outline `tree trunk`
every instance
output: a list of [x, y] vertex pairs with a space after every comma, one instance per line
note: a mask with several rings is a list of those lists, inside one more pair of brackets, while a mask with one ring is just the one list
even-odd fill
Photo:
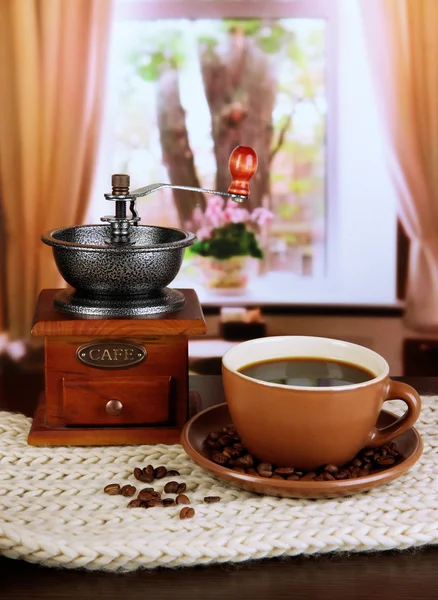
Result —
[[217, 165], [216, 186], [218, 190], [227, 190], [230, 183], [230, 177], [228, 169], [228, 159], [233, 149], [238, 145], [253, 146], [258, 156], [258, 170], [251, 184], [250, 208], [261, 206], [265, 195], [269, 192], [270, 157], [273, 137], [272, 114], [275, 102], [276, 86], [273, 67], [267, 55], [255, 45], [254, 41], [239, 31], [230, 33], [226, 47], [222, 49], [213, 49], [209, 47], [201, 47], [200, 52], [201, 69], [205, 91], [212, 118], [212, 134]]
[[[157, 115], [163, 159], [169, 175], [170, 183], [174, 184], [197, 187], [201, 187], [195, 166], [193, 153], [190, 147], [185, 118], [185, 111], [181, 103], [178, 80], [178, 70], [169, 67], [163, 71], [158, 81], [157, 100]], [[194, 208], [198, 205], [204, 212], [206, 204], [204, 193], [180, 190], [172, 190], [181, 226], [185, 227], [191, 219]]]

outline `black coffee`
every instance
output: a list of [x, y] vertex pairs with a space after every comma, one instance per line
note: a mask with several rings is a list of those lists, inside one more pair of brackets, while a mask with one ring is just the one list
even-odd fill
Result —
[[361, 367], [352, 364], [339, 361], [315, 358], [298, 358], [294, 357], [262, 361], [250, 364], [238, 369], [239, 372], [249, 377], [267, 382], [293, 386], [318, 387], [325, 387], [340, 386], [361, 383], [372, 379], [376, 376], [371, 372]]

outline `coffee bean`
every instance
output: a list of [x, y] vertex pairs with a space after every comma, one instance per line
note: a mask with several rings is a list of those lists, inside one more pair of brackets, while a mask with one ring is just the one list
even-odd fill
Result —
[[129, 497], [133, 496], [136, 492], [136, 486], [126, 485], [121, 488], [120, 493], [124, 496]]
[[180, 483], [178, 486], [176, 494], [181, 494], [186, 491], [187, 487], [185, 483]]
[[275, 474], [283, 476], [289, 476], [293, 474], [294, 472], [294, 468], [292, 467], [283, 467], [275, 469]]
[[162, 506], [162, 501], [158, 499], [149, 499], [151, 500], [146, 500], [146, 504], [147, 508]]
[[272, 464], [264, 462], [263, 462], [258, 465], [256, 469], [260, 476], [265, 477], [271, 477], [273, 473], [272, 470]]
[[217, 441], [219, 439], [220, 435], [220, 434], [216, 432], [213, 432], [209, 433], [206, 439], [209, 440], [213, 441]]
[[363, 456], [367, 457], [371, 457], [373, 456], [375, 451], [372, 449], [368, 449], [363, 451]]
[[154, 488], [152, 487], [145, 487], [147, 488], [142, 488], [139, 493], [151, 493], [155, 492]]
[[325, 465], [324, 470], [325, 471], [331, 474], [333, 474], [337, 473], [339, 469], [338, 468], [337, 466], [332, 464], [327, 464], [329, 465]]
[[153, 475], [154, 473], [154, 467], [150, 464], [143, 468], [144, 473], [150, 474]]
[[223, 453], [231, 458], [237, 458], [241, 456], [243, 452], [243, 449], [238, 449], [233, 446], [229, 446], [224, 448]]
[[134, 470], [134, 476], [137, 480], [142, 481], [143, 470], [141, 468], [137, 467]]
[[172, 476], [172, 477], [179, 476], [180, 476], [180, 473], [176, 470], [169, 470], [167, 473], [167, 477]]
[[119, 484], [114, 483], [107, 485], [104, 489], [104, 493], [108, 494], [109, 495], [116, 495], [120, 493], [121, 488]]
[[193, 508], [189, 507], [184, 507], [180, 512], [180, 519], [184, 519], [193, 518], [195, 514], [195, 510]]
[[394, 464], [395, 462], [395, 458], [392, 456], [382, 456], [376, 460], [377, 464], [381, 466], [390, 466]]
[[271, 477], [271, 479], [279, 479], [284, 480], [284, 479], [281, 475], [275, 474], [274, 473]]
[[175, 500], [171, 498], [166, 498], [162, 500], [162, 504], [164, 507], [168, 507], [176, 505], [175, 504]]
[[245, 469], [247, 468], [251, 468], [254, 464], [254, 460], [251, 454], [246, 454], [245, 455], [235, 460], [235, 466], [237, 466], [241, 467]]
[[152, 499], [161, 499], [161, 494], [158, 492], [152, 491], [154, 492], [143, 491], [139, 492], [138, 497], [140, 500], [145, 501]]
[[222, 432], [227, 434], [228, 435], [233, 436], [237, 434], [237, 432], [235, 427], [233, 424], [229, 424], [222, 429]]
[[240, 443], [234, 443], [233, 446], [235, 449], [244, 451], [244, 448], [242, 444]]
[[218, 450], [222, 448], [221, 444], [220, 444], [219, 440], [215, 440], [215, 441], [206, 439], [205, 444], [211, 449], [213, 449]]
[[154, 480], [153, 466], [152, 470], [147, 467], [143, 469], [140, 480], [141, 481], [145, 483], [152, 483]]
[[172, 482], [168, 482], [164, 487], [164, 492], [167, 493], [176, 493], [178, 489], [179, 485], [179, 483], [175, 481], [170, 481]]
[[296, 481], [300, 479], [300, 478], [296, 473], [291, 475], [286, 478], [289, 481]]
[[399, 453], [395, 450], [390, 449], [388, 452], [388, 454], [394, 457], [398, 457], [399, 455]]
[[216, 463], [220, 465], [222, 465], [226, 464], [228, 459], [223, 453], [219, 452], [214, 452], [212, 455], [212, 460]]
[[220, 497], [216, 496], [206, 496], [208, 497], [204, 497], [204, 502], [207, 503], [216, 503], [220, 501]]
[[313, 478], [313, 481], [324, 481], [324, 477], [322, 475], [318, 475]]
[[184, 494], [179, 494], [176, 498], [176, 504], [190, 504], [190, 501], [188, 497]]
[[324, 471], [324, 472], [322, 475], [322, 479], [326, 481], [331, 481], [335, 480], [335, 477], [330, 472], [326, 471]]
[[352, 466], [358, 467], [362, 467], [362, 461], [360, 459], [356, 458], [351, 462]]
[[142, 502], [138, 498], [130, 501], [127, 506], [129, 508], [136, 508], [141, 507]]
[[259, 476], [258, 472], [253, 468], [249, 468], [248, 470], [247, 468], [246, 474], [254, 476]]
[[167, 468], [163, 466], [158, 466], [154, 471], [154, 475], [156, 479], [160, 479], [166, 477], [167, 472]]
[[233, 471], [238, 473], [245, 474], [246, 474], [246, 472], [244, 468], [243, 467], [239, 467], [237, 466], [238, 467], [233, 467]]
[[228, 446], [231, 446], [234, 442], [233, 438], [229, 435], [221, 435], [218, 441], [219, 441], [220, 445], [224, 447]]

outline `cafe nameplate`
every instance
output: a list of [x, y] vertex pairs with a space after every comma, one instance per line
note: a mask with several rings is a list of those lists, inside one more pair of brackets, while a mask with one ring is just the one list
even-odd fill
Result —
[[147, 352], [145, 348], [141, 345], [116, 340], [118, 341], [92, 342], [83, 345], [78, 348], [76, 354], [78, 360], [90, 366], [101, 368], [124, 368], [135, 365], [141, 362], [146, 358]]

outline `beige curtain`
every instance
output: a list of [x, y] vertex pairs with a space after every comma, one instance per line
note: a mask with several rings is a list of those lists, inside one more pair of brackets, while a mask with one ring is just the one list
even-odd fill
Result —
[[391, 166], [399, 195], [400, 217], [411, 241], [411, 249], [407, 293], [406, 320], [408, 325], [416, 329], [438, 330], [438, 0], [362, 0], [362, 8], [372, 67], [388, 135]]
[[55, 266], [50, 249], [40, 242], [40, 234], [48, 229], [81, 223], [85, 215], [93, 176], [101, 116], [112, 5], [111, 0], [0, 0], [0, 184], [6, 227], [6, 290], [2, 290], [6, 297], [9, 333], [11, 338], [28, 339], [37, 295], [42, 288], [63, 286]]

